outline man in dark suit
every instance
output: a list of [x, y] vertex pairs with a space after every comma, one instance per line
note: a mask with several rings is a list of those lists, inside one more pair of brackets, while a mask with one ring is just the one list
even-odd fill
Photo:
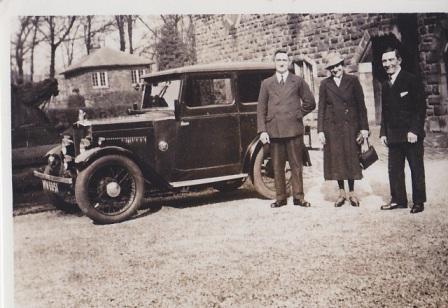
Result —
[[258, 100], [257, 115], [257, 124], [260, 140], [263, 144], [270, 143], [270, 150], [273, 164], [276, 194], [276, 201], [270, 205], [273, 209], [287, 204], [287, 198], [285, 174], [285, 164], [288, 159], [291, 170], [291, 178], [293, 193], [293, 203], [298, 206], [309, 207], [310, 203], [304, 199], [302, 171], [302, 156], [304, 144], [303, 139], [304, 128], [302, 118], [316, 107], [315, 99], [309, 87], [303, 79], [287, 71], [290, 64], [287, 52], [283, 50], [277, 50], [274, 55], [276, 73], [262, 82]]
[[389, 78], [382, 84], [382, 113], [380, 137], [383, 144], [388, 147], [389, 152], [388, 167], [391, 196], [391, 203], [381, 206], [381, 210], [390, 210], [400, 208], [407, 208], [407, 196], [405, 184], [405, 175], [404, 171], [406, 158], [409, 164], [412, 176], [412, 191], [413, 205], [410, 213], [423, 212], [426, 198], [424, 162], [424, 148], [423, 141], [425, 136], [424, 127], [426, 112], [426, 103], [422, 83], [413, 75], [401, 69], [401, 58], [398, 50], [388, 48], [382, 55], [382, 64]]

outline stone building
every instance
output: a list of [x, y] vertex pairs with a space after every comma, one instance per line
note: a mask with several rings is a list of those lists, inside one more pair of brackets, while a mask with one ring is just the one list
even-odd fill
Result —
[[127, 92], [134, 93], [140, 96], [141, 94], [135, 91], [136, 87], [141, 84], [140, 77], [144, 74], [149, 72], [153, 61], [141, 57], [105, 47], [93, 51], [76, 63], [70, 66], [60, 73], [63, 77], [59, 79], [59, 94], [57, 99], [61, 101], [65, 101], [75, 88], [79, 89], [80, 94], [84, 96], [87, 102], [91, 104], [101, 100], [101, 98], [115, 92], [125, 93]]
[[328, 75], [324, 68], [324, 59], [329, 52], [338, 51], [345, 57], [347, 71], [358, 75], [363, 85], [369, 114], [369, 122], [378, 124], [381, 114], [381, 91], [380, 82], [386, 77], [381, 65], [381, 52], [386, 45], [395, 45], [399, 47], [403, 58], [402, 68], [421, 76], [424, 84], [427, 97], [427, 129], [433, 131], [447, 131], [448, 109], [447, 71], [448, 57], [448, 13], [385, 14], [374, 13], [338, 14], [262, 14], [234, 15], [197, 15], [193, 17], [197, 63], [206, 63], [218, 61], [230, 61], [253, 60], [272, 61], [272, 55], [275, 50], [281, 48], [287, 49], [294, 59], [299, 72], [307, 78], [317, 96], [320, 80]]

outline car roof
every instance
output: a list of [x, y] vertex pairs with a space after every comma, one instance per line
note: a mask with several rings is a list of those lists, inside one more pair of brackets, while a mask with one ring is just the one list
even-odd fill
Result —
[[180, 67], [166, 70], [155, 72], [143, 75], [142, 78], [154, 78], [172, 75], [176, 75], [186, 73], [214, 72], [227, 72], [232, 71], [255, 70], [274, 70], [275, 68], [274, 63], [258, 62], [252, 62], [246, 61], [244, 62], [223, 62], [204, 64], [199, 64], [187, 66]]

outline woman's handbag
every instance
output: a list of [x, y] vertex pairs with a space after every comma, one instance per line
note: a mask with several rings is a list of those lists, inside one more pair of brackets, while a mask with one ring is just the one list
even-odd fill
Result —
[[371, 165], [378, 160], [378, 156], [374, 147], [368, 142], [368, 138], [367, 138], [365, 139], [364, 140], [364, 145], [367, 145], [368, 148], [369, 149], [365, 152], [360, 151], [359, 156], [360, 166], [361, 164], [362, 169], [366, 169]]

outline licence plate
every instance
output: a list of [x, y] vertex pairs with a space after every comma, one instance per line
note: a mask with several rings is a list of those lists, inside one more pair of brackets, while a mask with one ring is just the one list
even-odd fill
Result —
[[42, 180], [43, 185], [43, 189], [51, 192], [58, 193], [59, 193], [58, 183], [54, 182], [51, 182], [46, 180]]

